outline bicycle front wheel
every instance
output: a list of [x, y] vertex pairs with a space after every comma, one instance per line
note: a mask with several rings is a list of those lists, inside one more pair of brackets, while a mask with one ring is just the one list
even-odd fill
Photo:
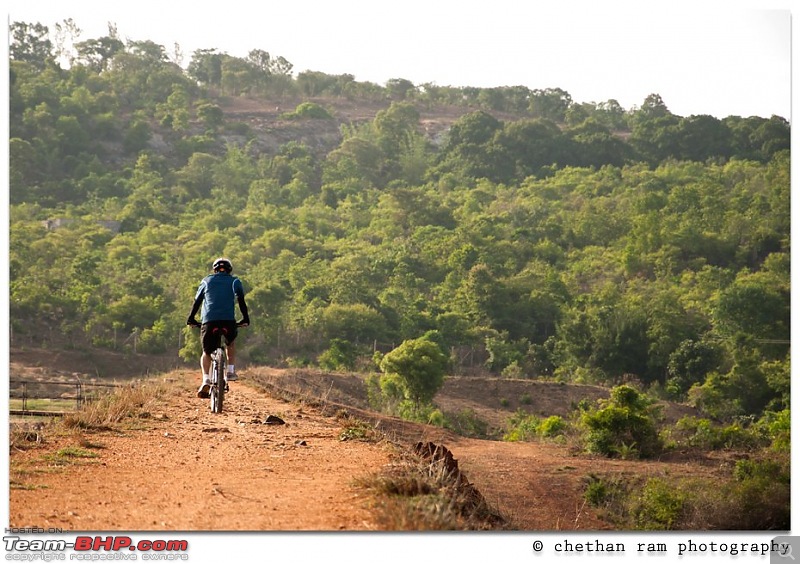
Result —
[[222, 413], [225, 393], [225, 383], [226, 357], [223, 348], [218, 348], [214, 354], [214, 364], [212, 378], [211, 401], [211, 410], [215, 413]]

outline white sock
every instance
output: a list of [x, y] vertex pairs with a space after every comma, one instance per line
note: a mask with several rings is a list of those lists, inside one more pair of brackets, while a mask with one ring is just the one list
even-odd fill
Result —
[[210, 382], [210, 377], [208, 374], [204, 373], [203, 376], [203, 383]]
[[233, 364], [229, 364], [228, 367], [228, 373], [234, 373], [234, 366]]

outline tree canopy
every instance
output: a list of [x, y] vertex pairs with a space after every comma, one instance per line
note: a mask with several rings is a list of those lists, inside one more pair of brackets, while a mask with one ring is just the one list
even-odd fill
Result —
[[[196, 51], [185, 70], [152, 41], [121, 40], [111, 29], [107, 37], [74, 42], [68, 67], [43, 25], [11, 24], [10, 105], [10, 314], [14, 341], [47, 346], [92, 347], [194, 356], [198, 338], [183, 326], [196, 285], [218, 255], [230, 256], [247, 289], [253, 327], [242, 339], [241, 355], [261, 363], [312, 363], [332, 347], [367, 359], [436, 330], [456, 372], [479, 368], [496, 373], [610, 384], [634, 379], [720, 413], [740, 415], [787, 404], [790, 322], [790, 126], [783, 117], [676, 116], [656, 93], [629, 111], [616, 102], [578, 103], [563, 89], [459, 88], [413, 84], [399, 77], [382, 86], [307, 70], [294, 77], [291, 62], [257, 48], [241, 59], [210, 48]], [[270, 147], [258, 143], [258, 122], [246, 123], [224, 109], [231, 96], [272, 104], [301, 99], [292, 115], [298, 131], [329, 125], [336, 112], [325, 100], [383, 101], [373, 118], [343, 125], [329, 147], [301, 135]], [[443, 135], [427, 135], [421, 114], [453, 106], [464, 110]]]

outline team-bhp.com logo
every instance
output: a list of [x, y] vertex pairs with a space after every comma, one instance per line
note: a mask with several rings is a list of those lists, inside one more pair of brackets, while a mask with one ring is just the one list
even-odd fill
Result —
[[40, 561], [67, 560], [65, 552], [70, 549], [74, 552], [69, 555], [69, 560], [90, 560], [94, 561], [105, 560], [138, 560], [141, 555], [141, 560], [162, 561], [188, 560], [188, 540], [134, 540], [128, 536], [77, 536], [73, 543], [62, 540], [24, 539], [18, 536], [3, 536], [6, 552], [5, 560], [28, 561]]

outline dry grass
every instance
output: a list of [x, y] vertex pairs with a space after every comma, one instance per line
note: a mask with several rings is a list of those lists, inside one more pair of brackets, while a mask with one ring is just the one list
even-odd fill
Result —
[[52, 424], [38, 423], [33, 424], [27, 424], [21, 425], [11, 424], [9, 432], [9, 448], [10, 452], [27, 450], [39, 446], [45, 442], [45, 437]]
[[449, 471], [439, 462], [427, 460], [404, 450], [396, 454], [396, 461], [382, 472], [357, 479], [355, 485], [373, 493], [373, 506], [379, 526], [384, 530], [401, 531], [486, 530], [506, 530], [511, 528], [507, 520], [495, 509], [489, 506], [480, 494], [458, 474]]
[[150, 411], [156, 403], [169, 389], [169, 385], [162, 382], [146, 381], [140, 384], [117, 389], [112, 393], [104, 396], [96, 401], [86, 405], [79, 411], [67, 414], [63, 417], [62, 424], [67, 429], [74, 428], [100, 430], [107, 430], [129, 418], [144, 419], [150, 418]]
[[115, 389], [113, 393], [102, 396], [93, 402], [85, 404], [80, 410], [66, 414], [62, 417], [54, 417], [27, 422], [12, 422], [9, 429], [9, 444], [11, 452], [32, 449], [47, 443], [49, 437], [69, 435], [82, 447], [91, 448], [103, 448], [82, 435], [83, 430], [96, 431], [111, 430], [124, 426], [137, 425], [151, 417], [150, 413], [163, 395], [170, 392], [183, 393], [176, 384], [148, 380], [137, 384]]
[[372, 425], [367, 422], [352, 416], [347, 410], [341, 409], [336, 412], [336, 418], [343, 428], [338, 438], [343, 441], [350, 440], [355, 440], [372, 443], [378, 443], [385, 440], [385, 436]]

